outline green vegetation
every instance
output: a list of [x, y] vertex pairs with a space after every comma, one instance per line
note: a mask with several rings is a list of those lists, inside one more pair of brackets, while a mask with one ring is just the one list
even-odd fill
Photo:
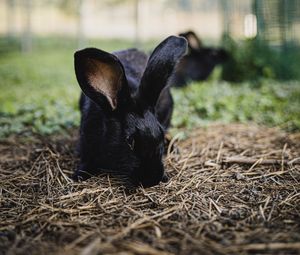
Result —
[[196, 125], [205, 125], [213, 121], [228, 123], [233, 122], [241, 122], [245, 123], [250, 121], [271, 126], [278, 126], [290, 131], [300, 131], [300, 82], [291, 82], [281, 83], [270, 80], [264, 80], [259, 84], [247, 83], [231, 84], [227, 82], [209, 81], [201, 84], [194, 83], [182, 90], [174, 90], [173, 93], [175, 102], [177, 102], [176, 109], [174, 114], [173, 123], [175, 127], [192, 127]]
[[75, 80], [73, 76], [72, 63], [72, 51], [64, 50], [57, 51], [55, 50], [48, 50], [46, 51], [40, 51], [30, 54], [21, 55], [18, 53], [7, 54], [0, 59], [1, 92], [0, 97], [0, 121], [1, 127], [0, 136], [4, 136], [12, 132], [21, 132], [28, 130], [45, 134], [51, 133], [73, 125], [78, 118], [75, 99], [79, 94], [79, 89], [75, 85]]
[[265, 41], [257, 39], [251, 39], [240, 41], [235, 41], [230, 37], [225, 35], [223, 38], [222, 45], [230, 54], [230, 59], [225, 64], [222, 73], [222, 79], [233, 82], [254, 81], [267, 78], [272, 79], [285, 80], [300, 79], [300, 68], [299, 70], [300, 56], [299, 45], [291, 43], [281, 46], [271, 46]]
[[[5, 137], [12, 133], [29, 134], [33, 132], [44, 134], [49, 134], [57, 131], [62, 132], [71, 127], [78, 126], [79, 122], [78, 101], [80, 90], [75, 78], [73, 67], [73, 50], [75, 42], [67, 41], [60, 45], [53, 47], [55, 43], [43, 44], [35, 49], [34, 53], [24, 54], [14, 51], [0, 53], [0, 90], [0, 137]], [[279, 126], [291, 131], [300, 131], [300, 82], [289, 82], [281, 83], [270, 80], [260, 80], [253, 83], [240, 83], [232, 84], [218, 81], [214, 77], [221, 73], [217, 69], [211, 80], [203, 83], [193, 84], [181, 90], [172, 90], [176, 104], [173, 121], [173, 127], [178, 128], [185, 127], [190, 128], [196, 125], [204, 125], [211, 122], [244, 122], [251, 121], [273, 126]], [[102, 42], [96, 41], [91, 45], [110, 51], [130, 47], [130, 42]]]
[[[0, 44], [8, 50], [0, 52], [0, 75], [1, 79], [0, 86], [1, 91], [0, 96], [0, 137], [4, 137], [12, 133], [36, 132], [43, 134], [49, 134], [58, 131], [62, 131], [73, 126], [77, 126], [79, 122], [78, 101], [80, 90], [75, 78], [73, 66], [73, 54], [75, 50], [76, 41], [74, 39], [44, 38], [39, 38], [35, 40], [35, 49], [33, 53], [21, 54], [18, 50], [18, 44], [13, 40], [1, 39]], [[126, 47], [130, 47], [130, 42], [113, 40], [115, 41], [94, 41], [89, 44], [110, 51]]]

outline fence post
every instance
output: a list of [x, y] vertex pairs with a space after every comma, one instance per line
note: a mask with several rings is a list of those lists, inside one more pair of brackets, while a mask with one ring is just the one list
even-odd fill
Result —
[[32, 0], [22, 0], [24, 1], [23, 4], [25, 18], [22, 39], [21, 48], [22, 46], [22, 52], [30, 52], [32, 49], [32, 26], [31, 21], [32, 7]]
[[137, 47], [137, 49], [140, 45], [140, 39], [139, 28], [140, 30], [139, 25], [139, 14], [140, 0], [135, 0], [134, 5], [134, 17], [135, 33], [135, 47]]
[[9, 37], [10, 38], [15, 36], [16, 35], [15, 26], [15, 19], [16, 9], [15, 11], [16, 4], [15, 0], [6, 0], [7, 11], [6, 12], [7, 30], [7, 37]]

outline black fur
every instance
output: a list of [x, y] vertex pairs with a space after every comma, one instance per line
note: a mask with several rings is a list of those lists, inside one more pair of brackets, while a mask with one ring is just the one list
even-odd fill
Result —
[[[168, 80], [178, 60], [185, 54], [187, 47], [187, 41], [183, 38], [171, 36], [158, 45], [148, 60], [147, 55], [134, 49], [117, 52], [112, 54], [93, 48], [88, 48], [75, 53], [75, 71], [78, 82], [84, 93], [80, 99], [81, 120], [80, 133], [80, 162], [75, 174], [75, 179], [85, 179], [90, 176], [105, 172], [114, 174], [120, 177], [129, 184], [135, 186], [141, 184], [145, 187], [153, 186], [166, 179], [162, 159], [164, 147], [164, 138], [165, 130], [169, 127], [173, 104], [172, 98], [167, 85]], [[101, 85], [95, 77], [100, 77]], [[109, 75], [114, 72], [114, 77]], [[95, 66], [100, 67], [99, 71]]]
[[220, 48], [203, 47], [201, 41], [194, 32], [190, 31], [180, 34], [188, 40], [189, 44], [189, 50], [188, 54], [183, 57], [180, 61], [176, 68], [176, 70], [170, 81], [171, 86], [180, 87], [187, 85], [190, 81], [201, 81], [206, 80], [216, 65], [220, 64], [226, 61], [228, 57], [227, 53], [224, 49]]

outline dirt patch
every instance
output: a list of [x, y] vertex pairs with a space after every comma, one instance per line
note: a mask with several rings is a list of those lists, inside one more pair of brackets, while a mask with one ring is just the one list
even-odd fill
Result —
[[173, 139], [165, 162], [170, 179], [168, 183], [148, 189], [140, 188], [134, 192], [129, 192], [115, 180], [107, 176], [95, 177], [85, 182], [75, 183], [68, 179], [76, 165], [77, 159], [74, 153], [76, 135], [68, 137], [36, 137], [31, 139], [11, 138], [0, 143], [0, 254], [199, 254], [300, 254], [300, 134], [286, 134], [281, 130], [249, 125], [215, 125], [205, 129], [196, 129], [187, 139], [180, 141]]

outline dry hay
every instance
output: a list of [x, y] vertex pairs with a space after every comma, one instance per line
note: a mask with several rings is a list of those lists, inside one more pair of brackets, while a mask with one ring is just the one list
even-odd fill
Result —
[[173, 139], [173, 150], [169, 152], [165, 160], [168, 173], [172, 177], [169, 183], [147, 189], [140, 188], [134, 192], [130, 192], [107, 176], [97, 177], [81, 183], [73, 183], [69, 178], [77, 162], [73, 152], [75, 144], [74, 136], [61, 138], [57, 137], [24, 139], [20, 138], [12, 138], [0, 143], [0, 174], [0, 254], [198, 254], [300, 254], [300, 134], [286, 134], [281, 130], [250, 125], [215, 125], [208, 128], [195, 130], [187, 139], [180, 141]]

